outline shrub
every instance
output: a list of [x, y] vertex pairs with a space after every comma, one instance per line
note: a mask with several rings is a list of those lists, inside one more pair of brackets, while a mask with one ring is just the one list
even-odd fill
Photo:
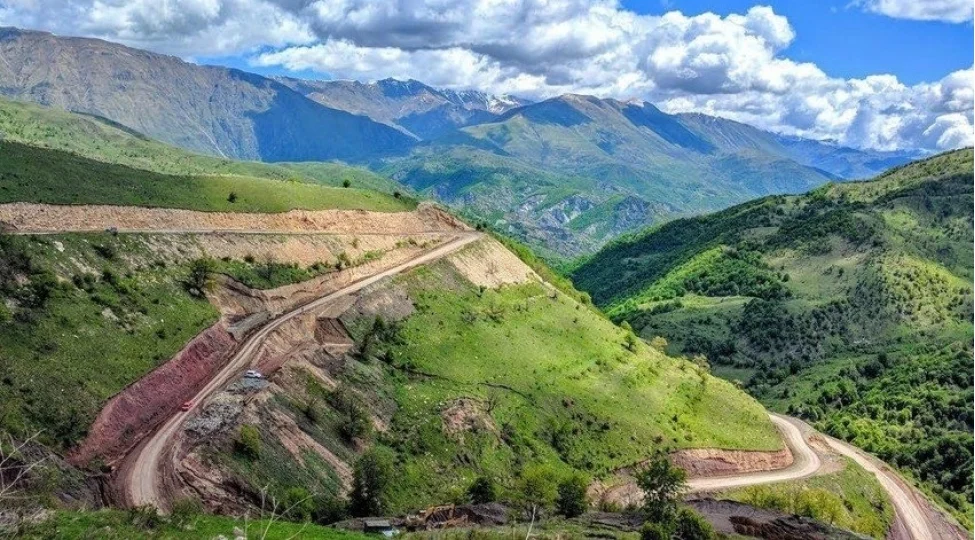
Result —
[[389, 449], [378, 446], [367, 451], [356, 461], [354, 469], [352, 490], [350, 494], [350, 509], [353, 515], [361, 517], [382, 515], [386, 513], [389, 508], [387, 491], [395, 473], [393, 455]]
[[251, 459], [259, 459], [262, 445], [260, 434], [256, 427], [251, 425], [243, 425], [239, 430], [235, 445], [239, 452]]
[[556, 475], [550, 467], [543, 465], [527, 466], [518, 480], [519, 497], [528, 508], [538, 507], [543, 508], [550, 507], [555, 501], [558, 494]]
[[712, 525], [696, 512], [689, 508], [683, 508], [678, 512], [675, 524], [675, 531], [674, 535], [681, 540], [711, 540], [717, 536]]
[[468, 500], [475, 504], [482, 504], [496, 501], [498, 497], [498, 491], [497, 486], [493, 480], [489, 477], [482, 476], [475, 479], [467, 491]]
[[344, 179], [342, 185], [345, 188], [349, 188], [351, 185], [351, 181], [347, 179]]
[[215, 270], [215, 264], [212, 259], [205, 257], [194, 259], [190, 264], [189, 272], [186, 284], [189, 291], [192, 295], [202, 297], [205, 293], [213, 287], [213, 273]]
[[279, 511], [285, 515], [289, 519], [297, 521], [307, 521], [311, 519], [316, 509], [316, 503], [306, 489], [301, 487], [292, 487], [285, 491], [279, 503]]
[[232, 204], [236, 202], [238, 200], [238, 196], [236, 192], [235, 191], [231, 191], [227, 197], [227, 201]]
[[203, 513], [203, 505], [199, 499], [192, 497], [186, 497], [175, 500], [172, 506], [171, 515], [172, 522], [178, 527], [183, 528], [188, 526], [195, 517]]
[[558, 512], [564, 516], [569, 518], [576, 517], [584, 513], [588, 507], [587, 491], [588, 485], [588, 479], [580, 475], [573, 475], [560, 483], [558, 487], [558, 494], [556, 505]]
[[670, 533], [664, 525], [657, 523], [645, 523], [640, 531], [640, 536], [641, 540], [670, 540], [671, 537]]

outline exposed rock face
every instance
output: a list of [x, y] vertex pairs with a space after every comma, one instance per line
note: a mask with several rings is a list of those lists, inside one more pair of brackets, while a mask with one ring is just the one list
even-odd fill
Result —
[[699, 477], [722, 476], [748, 472], [774, 470], [784, 468], [792, 464], [793, 458], [790, 450], [786, 447], [778, 451], [772, 452], [729, 450], [708, 448], [680, 450], [670, 453], [670, 459], [673, 464], [685, 470], [690, 478]]
[[183, 401], [190, 399], [211, 379], [233, 353], [237, 342], [228, 332], [224, 323], [219, 322], [196, 337], [173, 358], [110, 399], [100, 412], [84, 441], [69, 454], [70, 463], [77, 465], [84, 465], [97, 456], [109, 464], [113, 463], [135, 444], [178, 410]]

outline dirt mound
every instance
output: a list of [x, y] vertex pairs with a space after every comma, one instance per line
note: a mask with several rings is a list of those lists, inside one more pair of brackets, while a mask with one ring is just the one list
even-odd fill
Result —
[[101, 410], [84, 441], [69, 454], [68, 459], [72, 464], [85, 466], [96, 457], [101, 457], [108, 465], [115, 462], [163, 421], [173, 415], [184, 401], [191, 398], [212, 378], [232, 355], [237, 343], [229, 333], [223, 323], [217, 323], [197, 336], [173, 358], [112, 397]]
[[793, 463], [793, 456], [786, 446], [781, 450], [772, 452], [758, 451], [727, 450], [710, 448], [678, 450], [670, 454], [670, 459], [673, 464], [685, 470], [690, 478], [724, 476], [749, 472], [775, 470], [787, 467]]
[[378, 234], [404, 234], [466, 230], [470, 229], [456, 218], [432, 205], [422, 203], [416, 211], [388, 213], [353, 210], [291, 211], [273, 214], [193, 211], [189, 210], [101, 205], [57, 205], [26, 203], [9, 203], [0, 205], [0, 221], [5, 229], [20, 232], [83, 231], [101, 231], [112, 228], [122, 231], [204, 231], [238, 231], [296, 233], [316, 232]]
[[486, 238], [469, 246], [448, 258], [448, 260], [458, 271], [462, 275], [475, 285], [490, 288], [495, 288], [508, 284], [517, 284], [540, 279], [535, 272], [516, 256], [497, 241], [490, 238]]

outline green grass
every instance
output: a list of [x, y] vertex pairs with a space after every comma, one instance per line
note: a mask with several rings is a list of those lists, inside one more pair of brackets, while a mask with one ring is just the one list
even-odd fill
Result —
[[27, 103], [0, 99], [0, 128], [6, 141], [21, 143], [42, 148], [64, 151], [98, 161], [169, 175], [239, 176], [275, 180], [294, 180], [338, 187], [346, 180], [352, 181], [352, 187], [389, 193], [404, 189], [395, 182], [361, 168], [326, 162], [286, 163], [271, 164], [254, 161], [240, 161], [193, 153], [151, 139], [109, 120], [95, 116], [67, 112]]
[[879, 539], [885, 538], [894, 518], [893, 507], [884, 490], [875, 477], [847, 458], [843, 458], [842, 469], [836, 472], [795, 481], [747, 487], [721, 493], [718, 497], [742, 502], [756, 506], [814, 518], [839, 527]]
[[258, 519], [246, 521], [241, 518], [208, 515], [202, 514], [186, 518], [184, 524], [177, 524], [168, 519], [160, 518], [159, 523], [151, 526], [145, 524], [141, 517], [130, 512], [115, 510], [101, 510], [89, 512], [57, 512], [48, 520], [30, 527], [19, 537], [30, 539], [67, 538], [83, 538], [95, 540], [126, 540], [136, 538], [164, 540], [191, 539], [210, 540], [219, 536], [235, 538], [235, 529], [246, 533], [248, 538], [265, 538], [269, 540], [304, 539], [343, 540], [363, 540], [376, 537], [310, 524], [295, 523], [278, 520], [273, 521]]
[[[777, 449], [782, 443], [761, 407], [728, 383], [712, 377], [688, 362], [665, 356], [638, 342], [634, 352], [625, 347], [625, 332], [569, 297], [533, 283], [482, 291], [462, 282], [446, 265], [438, 263], [400, 278], [414, 300], [417, 312], [398, 325], [395, 337], [377, 346], [376, 356], [390, 366], [379, 391], [392, 395], [399, 406], [388, 433], [379, 440], [397, 451], [402, 463], [393, 496], [396, 508], [404, 509], [456, 500], [477, 474], [487, 474], [510, 488], [523, 467], [544, 464], [564, 475], [575, 469], [599, 476], [650, 457], [654, 451], [690, 447]], [[443, 432], [440, 415], [452, 402], [465, 397], [483, 403], [494, 403], [488, 424], [495, 426], [462, 434], [463, 442]]]
[[[957, 374], [970, 372], [972, 349], [972, 149], [963, 149], [898, 168], [871, 181], [827, 185], [806, 195], [764, 198], [708, 216], [674, 222], [615, 243], [574, 268], [573, 279], [617, 320], [627, 320], [645, 337], [660, 335], [669, 340], [671, 353], [705, 354], [718, 374], [747, 382], [747, 389], [773, 409], [801, 416], [832, 435], [844, 438], [900, 468], [948, 506], [961, 522], [971, 528], [973, 457], [972, 452], [971, 379]], [[721, 255], [732, 251], [749, 255], [732, 260]], [[765, 294], [772, 289], [785, 290], [786, 294]]]
[[[81, 438], [105, 400], [172, 356], [194, 336], [217, 320], [217, 310], [206, 301], [190, 297], [181, 284], [186, 269], [178, 266], [159, 266], [136, 238], [103, 234], [73, 234], [15, 239], [29, 255], [36, 269], [54, 272], [65, 279], [42, 308], [14, 307], [12, 318], [0, 323], [0, 428], [23, 436], [41, 428], [41, 440], [63, 450]], [[17, 293], [0, 293], [5, 299], [17, 298]], [[95, 249], [97, 245], [103, 253], [113, 254], [110, 259]], [[70, 280], [77, 275], [81, 287]]]
[[[263, 212], [282, 212], [293, 209], [359, 209], [388, 212], [412, 210], [415, 206], [414, 201], [366, 190], [325, 187], [311, 184], [236, 176], [208, 176], [163, 174], [94, 160], [59, 150], [46, 149], [5, 141], [0, 144], [0, 202], [31, 202], [57, 204], [102, 204], [165, 207], [207, 211]], [[230, 202], [230, 193], [236, 193], [236, 201]]]

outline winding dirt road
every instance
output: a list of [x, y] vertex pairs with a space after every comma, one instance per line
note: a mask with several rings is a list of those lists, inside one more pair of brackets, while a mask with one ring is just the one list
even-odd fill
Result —
[[175, 437], [189, 415], [205, 404], [210, 397], [251, 365], [266, 337], [284, 323], [306, 312], [326, 305], [386, 278], [439, 259], [483, 237], [480, 233], [460, 233], [453, 239], [402, 264], [360, 279], [336, 291], [283, 314], [269, 322], [243, 343], [238, 351], [222, 370], [193, 398], [193, 407], [188, 411], [174, 414], [125, 458], [119, 469], [117, 479], [124, 502], [130, 506], [150, 505], [164, 509], [168, 507], [160, 476], [167, 459], [174, 460], [173, 449]]
[[[866, 470], [874, 475], [893, 503], [895, 511], [895, 521], [888, 538], [920, 540], [934, 540], [961, 539], [966, 537], [959, 528], [939, 515], [933, 508], [929, 511], [923, 498], [903, 482], [897, 474], [877, 459], [849, 444], [819, 433], [832, 450], [851, 459]], [[777, 414], [769, 414], [770, 418], [779, 430], [794, 457], [794, 462], [789, 466], [778, 470], [747, 473], [733, 476], [691, 479], [688, 483], [690, 493], [719, 490], [800, 479], [816, 474], [823, 466], [820, 457], [807, 441], [807, 434], [817, 433], [813, 428], [801, 420]]]
[[775, 414], [769, 414], [770, 418], [782, 435], [794, 458], [793, 463], [785, 468], [769, 471], [760, 471], [730, 476], [699, 478], [688, 480], [688, 487], [690, 492], [715, 491], [740, 487], [800, 479], [814, 474], [822, 467], [822, 463], [818, 455], [808, 444], [798, 422], [787, 417]]

